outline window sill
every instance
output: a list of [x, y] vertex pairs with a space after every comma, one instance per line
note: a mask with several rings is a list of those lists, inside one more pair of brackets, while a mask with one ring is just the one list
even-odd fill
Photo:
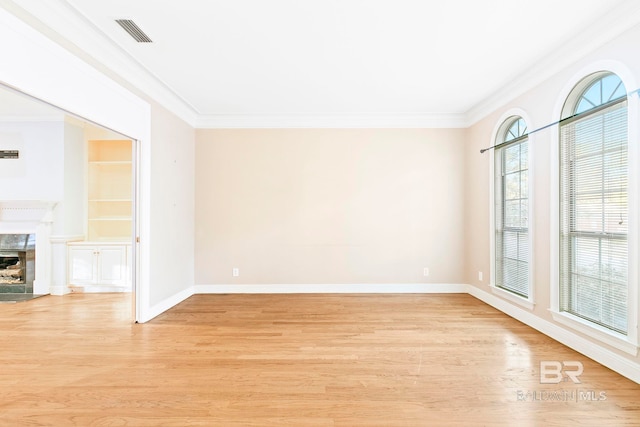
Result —
[[559, 312], [554, 310], [550, 310], [554, 321], [571, 328], [590, 337], [633, 356], [637, 356], [638, 352], [638, 346], [634, 343], [630, 341], [628, 337], [587, 321], [581, 318], [565, 312]]
[[498, 287], [494, 285], [489, 285], [493, 293], [511, 302], [519, 305], [530, 310], [534, 310], [535, 304], [532, 300], [525, 298], [503, 289]]

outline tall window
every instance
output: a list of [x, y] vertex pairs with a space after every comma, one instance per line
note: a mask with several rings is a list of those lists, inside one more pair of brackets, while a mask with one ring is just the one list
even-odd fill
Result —
[[627, 244], [628, 224], [627, 193], [628, 166], [627, 161], [627, 105], [626, 90], [622, 82], [616, 75], [609, 73], [596, 73], [575, 87], [566, 104], [560, 131], [560, 310], [620, 333], [627, 334], [628, 254]]
[[495, 151], [495, 230], [495, 286], [509, 291], [525, 298], [529, 298], [529, 210], [528, 173], [529, 165], [527, 127], [525, 121], [519, 117], [512, 117], [504, 123], [498, 135], [498, 144], [502, 144]]

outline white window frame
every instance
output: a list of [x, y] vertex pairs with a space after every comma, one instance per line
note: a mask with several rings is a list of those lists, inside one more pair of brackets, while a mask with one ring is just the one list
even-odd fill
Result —
[[[560, 261], [560, 162], [559, 154], [560, 134], [559, 126], [551, 132], [550, 163], [550, 291], [550, 311], [554, 321], [586, 335], [605, 344], [634, 356], [638, 354], [639, 335], [638, 330], [638, 314], [640, 307], [638, 288], [638, 261], [640, 253], [639, 243], [640, 207], [638, 193], [640, 189], [639, 175], [640, 167], [640, 152], [637, 141], [640, 134], [639, 129], [640, 125], [638, 96], [637, 92], [627, 96], [628, 156], [628, 205], [629, 213], [628, 254], [627, 335], [621, 334], [574, 315], [560, 310], [560, 281], [559, 277]], [[636, 88], [636, 82], [631, 72], [623, 65], [614, 61], [602, 61], [583, 68], [570, 79], [560, 93], [554, 112], [555, 119], [560, 121], [565, 104], [581, 93], [577, 88], [588, 76], [604, 71], [613, 73], [620, 77], [627, 90]]]
[[[534, 187], [535, 173], [535, 158], [535, 135], [528, 135], [528, 212], [528, 235], [529, 255], [528, 297], [521, 296], [500, 287], [496, 286], [496, 232], [495, 221], [496, 213], [495, 204], [496, 200], [495, 189], [495, 153], [491, 152], [489, 173], [490, 185], [490, 228], [490, 277], [489, 286], [493, 294], [532, 311], [535, 307], [535, 293], [534, 284], [535, 266], [534, 261], [535, 257], [534, 250], [535, 215], [533, 215], [535, 195]], [[498, 121], [492, 133], [491, 145], [502, 144], [502, 133], [506, 130], [504, 124], [517, 116], [523, 119], [527, 125], [529, 132], [533, 129], [531, 121], [526, 112], [517, 108], [512, 108], [505, 112]]]

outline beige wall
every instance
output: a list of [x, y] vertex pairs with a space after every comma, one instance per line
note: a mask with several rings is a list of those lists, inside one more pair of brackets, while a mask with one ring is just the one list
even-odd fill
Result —
[[[290, 130], [197, 130], [196, 135], [196, 197], [195, 284], [232, 284], [463, 283], [463, 130], [328, 130]], [[430, 277], [423, 277], [423, 267], [430, 267]], [[233, 267], [240, 269], [240, 277], [232, 277]]]
[[151, 306], [161, 303], [193, 285], [194, 281], [194, 223], [194, 151], [195, 129], [161, 106], [151, 100], [151, 148], [150, 152], [151, 184], [151, 216], [142, 220], [150, 222], [151, 231], [150, 254], [151, 265], [150, 278], [150, 302]]

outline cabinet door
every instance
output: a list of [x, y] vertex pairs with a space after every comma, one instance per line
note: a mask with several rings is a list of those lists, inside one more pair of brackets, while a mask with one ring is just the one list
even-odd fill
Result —
[[96, 282], [99, 284], [125, 286], [127, 285], [126, 274], [126, 246], [104, 246], [99, 248], [98, 276]]
[[96, 271], [96, 263], [97, 253], [95, 248], [91, 247], [69, 247], [69, 283], [73, 285], [84, 285], [91, 284], [94, 282]]

